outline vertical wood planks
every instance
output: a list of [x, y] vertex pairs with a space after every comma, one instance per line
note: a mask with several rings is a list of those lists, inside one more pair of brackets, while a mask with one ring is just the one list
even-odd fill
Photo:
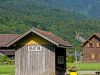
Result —
[[26, 46], [22, 46], [19, 48], [17, 50], [15, 55], [16, 59], [15, 58], [16, 62], [16, 75], [55, 75], [55, 49], [53, 45], [51, 44], [44, 44], [40, 45], [42, 46], [42, 51], [28, 51], [28, 47]]

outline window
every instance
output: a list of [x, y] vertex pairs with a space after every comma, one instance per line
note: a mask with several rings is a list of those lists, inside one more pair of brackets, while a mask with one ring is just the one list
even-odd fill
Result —
[[31, 46], [28, 46], [28, 51], [41, 51], [41, 46], [39, 45], [35, 45]]
[[100, 47], [100, 43], [98, 43], [97, 42], [96, 47]]
[[91, 59], [95, 59], [95, 54], [91, 54]]
[[87, 47], [94, 47], [94, 43], [88, 43]]
[[100, 58], [100, 53], [98, 56], [99, 60]]
[[100, 58], [100, 53], [98, 56], [99, 60]]
[[58, 64], [64, 64], [64, 56], [58, 56]]

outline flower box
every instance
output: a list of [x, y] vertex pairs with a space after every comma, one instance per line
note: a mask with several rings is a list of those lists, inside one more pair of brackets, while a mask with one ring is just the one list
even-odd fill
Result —
[[69, 75], [78, 75], [77, 72], [69, 72]]
[[73, 66], [72, 66], [68, 69], [69, 71], [69, 75], [78, 75], [77, 72], [77, 68]]

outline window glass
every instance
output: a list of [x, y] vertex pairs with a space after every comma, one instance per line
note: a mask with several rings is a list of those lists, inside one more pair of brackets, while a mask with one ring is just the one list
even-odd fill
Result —
[[94, 43], [89, 43], [88, 42], [87, 47], [94, 47]]
[[91, 59], [95, 59], [95, 54], [91, 54]]
[[96, 47], [100, 47], [100, 43], [98, 43], [97, 42]]
[[64, 56], [58, 56], [58, 64], [64, 64]]

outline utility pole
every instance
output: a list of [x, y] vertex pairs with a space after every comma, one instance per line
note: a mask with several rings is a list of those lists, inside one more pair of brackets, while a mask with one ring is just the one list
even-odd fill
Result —
[[78, 68], [77, 59], [77, 52], [75, 50], [75, 60], [76, 68]]

